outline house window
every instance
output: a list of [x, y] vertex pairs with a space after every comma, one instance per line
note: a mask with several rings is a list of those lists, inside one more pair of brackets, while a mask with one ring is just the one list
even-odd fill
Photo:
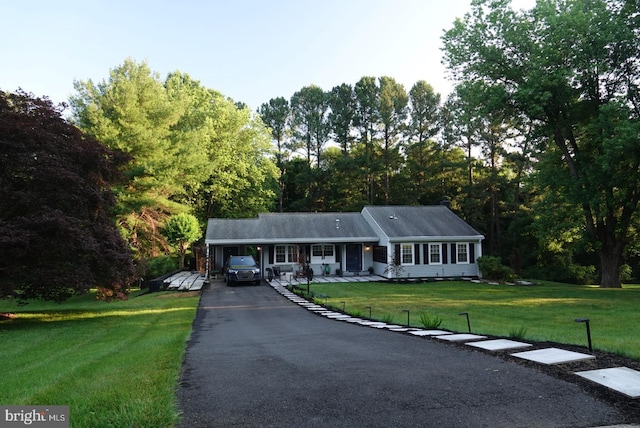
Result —
[[429, 263], [434, 264], [440, 264], [442, 263], [441, 256], [441, 246], [440, 242], [435, 244], [429, 244]]
[[387, 264], [388, 263], [387, 254], [387, 247], [385, 246], [381, 246], [375, 245], [373, 248], [373, 261]]
[[312, 245], [311, 254], [311, 263], [335, 263], [335, 256], [334, 245], [328, 244], [316, 244]]
[[468, 250], [468, 243], [458, 243], [457, 246], [457, 263], [469, 263]]
[[288, 248], [287, 254], [288, 258], [287, 262], [292, 263], [297, 263], [298, 261], [298, 250], [297, 246], [291, 245], [289, 245]]
[[297, 245], [275, 245], [275, 264], [282, 263], [297, 263]]
[[414, 256], [413, 258], [414, 250], [414, 245], [412, 244], [401, 244], [401, 264], [404, 265], [413, 265], [414, 263]]

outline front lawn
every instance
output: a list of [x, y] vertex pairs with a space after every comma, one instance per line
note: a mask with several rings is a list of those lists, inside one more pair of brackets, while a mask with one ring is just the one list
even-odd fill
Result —
[[427, 312], [433, 317], [439, 317], [443, 320], [440, 328], [462, 332], [468, 331], [466, 317], [458, 315], [464, 311], [469, 314], [471, 329], [475, 333], [587, 346], [585, 325], [573, 321], [577, 318], [589, 318], [593, 345], [594, 349], [611, 352], [635, 359], [640, 360], [640, 293], [640, 286], [628, 285], [621, 289], [603, 289], [593, 286], [582, 286], [538, 281], [534, 286], [517, 286], [478, 284], [465, 281], [438, 281], [418, 284], [374, 283], [353, 283], [311, 284], [311, 291], [319, 302], [356, 315], [368, 317], [370, 306], [372, 318], [406, 325], [408, 309], [412, 326], [421, 327], [419, 317], [422, 312]]
[[95, 300], [95, 294], [76, 296], [61, 304], [46, 302], [32, 302], [25, 306], [18, 306], [8, 301], [0, 301], [0, 313], [11, 313], [16, 317], [0, 322], [3, 362], [0, 368], [2, 383], [0, 403], [4, 405], [70, 405], [70, 426], [75, 427], [170, 427], [179, 419], [175, 393], [184, 353], [199, 299], [198, 294], [169, 292], [151, 294], [111, 303]]

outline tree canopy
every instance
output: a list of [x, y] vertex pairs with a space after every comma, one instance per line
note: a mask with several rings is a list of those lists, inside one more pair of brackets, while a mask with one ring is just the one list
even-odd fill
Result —
[[640, 275], [639, 203], [640, 199], [640, 136], [639, 2], [624, 0], [539, 0], [531, 10], [513, 10], [510, 0], [474, 0], [468, 13], [443, 34], [444, 61], [455, 81], [455, 89], [444, 101], [425, 80], [406, 88], [390, 76], [364, 76], [355, 83], [343, 83], [326, 90], [314, 85], [304, 86], [289, 99], [278, 97], [266, 102], [255, 112], [178, 71], [162, 78], [145, 64], [128, 59], [101, 82], [76, 82], [76, 94], [71, 98], [72, 120], [84, 133], [106, 144], [108, 167], [122, 173], [123, 180], [111, 181], [116, 203], [103, 205], [115, 212], [119, 229], [138, 260], [171, 250], [168, 238], [161, 232], [168, 219], [179, 213], [193, 213], [202, 225], [208, 217], [249, 217], [267, 211], [357, 211], [367, 204], [436, 204], [443, 201], [485, 236], [483, 254], [499, 257], [522, 276], [573, 282], [598, 282], [604, 287], [619, 287], [622, 279]]
[[190, 245], [200, 239], [202, 233], [196, 217], [190, 214], [180, 213], [169, 218], [163, 227], [163, 233], [170, 245], [175, 247], [179, 257], [179, 269], [183, 269], [185, 265], [184, 262], [185, 256]]
[[49, 101], [20, 92], [15, 94], [0, 93], [0, 298], [12, 297], [21, 300], [36, 298], [60, 301], [77, 292], [82, 292], [97, 286], [121, 292], [127, 288], [133, 274], [133, 267], [129, 250], [113, 222], [114, 197], [110, 186], [118, 182], [117, 169], [126, 162], [126, 156], [106, 148], [96, 140], [85, 135], [61, 117], [61, 111]]
[[[497, 101], [512, 117], [523, 116], [536, 125], [536, 132], [546, 136], [540, 149], [541, 166], [553, 168], [553, 177], [541, 171], [538, 184], [546, 195], [559, 194], [563, 203], [580, 207], [585, 231], [599, 256], [602, 287], [620, 287], [619, 271], [630, 228], [637, 211], [640, 194], [639, 98], [640, 74], [638, 67], [640, 41], [638, 3], [620, 0], [540, 0], [531, 11], [514, 11], [506, 0], [477, 0], [463, 20], [459, 20], [443, 37], [446, 63], [460, 81], [482, 83], [478, 88], [487, 103]], [[546, 207], [553, 209], [558, 205], [550, 202]]]
[[143, 62], [139, 63], [129, 59], [111, 71], [108, 79], [97, 84], [89, 81], [75, 83], [76, 93], [71, 99], [73, 119], [82, 130], [104, 143], [107, 147], [121, 150], [130, 155], [130, 161], [122, 168], [127, 180], [115, 189], [118, 209], [118, 224], [137, 257], [153, 256], [169, 250], [161, 230], [162, 224], [172, 215], [190, 210], [203, 221], [210, 216], [241, 216], [270, 210], [276, 194], [278, 171], [270, 155], [269, 132], [262, 122], [245, 107], [203, 86], [186, 74], [179, 72], [170, 73], [164, 81]]

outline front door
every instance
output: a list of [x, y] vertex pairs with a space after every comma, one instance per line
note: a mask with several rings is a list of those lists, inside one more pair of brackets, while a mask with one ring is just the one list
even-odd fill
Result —
[[346, 244], [346, 271], [354, 272], [358, 272], [362, 271], [362, 244]]

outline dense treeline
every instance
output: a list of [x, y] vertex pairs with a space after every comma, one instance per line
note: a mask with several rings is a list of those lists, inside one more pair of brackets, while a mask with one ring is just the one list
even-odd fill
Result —
[[523, 275], [573, 281], [599, 281], [602, 287], [620, 287], [620, 278], [629, 276], [630, 264], [637, 268], [637, 209], [640, 198], [640, 71], [637, 66], [640, 55], [640, 15], [638, 3], [620, 0], [540, 0], [532, 10], [513, 11], [509, 1], [475, 1], [470, 12], [443, 35], [445, 62], [458, 82], [454, 92], [443, 104], [428, 83], [419, 81], [407, 91], [391, 77], [364, 77], [353, 85], [343, 84], [326, 91], [316, 86], [303, 87], [288, 100], [280, 97], [263, 104], [258, 110], [265, 123], [273, 129], [281, 192], [280, 211], [356, 210], [366, 204], [434, 204], [446, 198], [458, 213], [487, 236], [485, 254], [497, 255]]
[[[173, 72], [162, 79], [145, 64], [128, 59], [101, 82], [76, 81], [69, 124], [49, 103], [20, 94], [8, 97], [0, 112], [18, 123], [32, 123], [30, 140], [17, 141], [10, 120], [2, 124], [9, 136], [2, 144], [5, 182], [18, 186], [11, 197], [37, 200], [39, 191], [50, 204], [26, 204], [41, 221], [42, 208], [54, 208], [60, 203], [70, 212], [55, 211], [62, 218], [80, 216], [79, 232], [88, 233], [87, 214], [102, 221], [112, 216], [140, 268], [145, 260], [170, 251], [170, 243], [184, 251], [196, 224], [182, 229], [179, 237], [167, 234], [169, 219], [195, 215], [203, 227], [208, 217], [249, 217], [267, 211], [357, 211], [367, 204], [431, 205], [446, 201], [453, 210], [486, 236], [484, 254], [498, 256], [521, 276], [577, 282], [600, 282], [601, 287], [618, 287], [638, 271], [638, 203], [640, 199], [640, 14], [638, 2], [619, 0], [539, 0], [532, 10], [513, 11], [508, 0], [477, 0], [469, 13], [442, 36], [444, 60], [457, 85], [444, 101], [429, 83], [420, 80], [407, 89], [390, 76], [368, 76], [327, 89], [309, 85], [290, 96], [271, 99], [253, 112], [246, 106], [202, 85], [183, 72]], [[55, 141], [92, 142], [92, 157], [82, 159], [76, 146], [64, 153], [70, 164], [49, 172], [51, 179], [33, 172], [43, 158], [35, 155], [38, 143], [57, 158]], [[117, 258], [121, 243], [107, 227], [101, 229], [113, 261], [111, 268], [98, 262], [100, 284], [111, 277], [119, 285], [132, 273], [128, 254]], [[0, 241], [17, 240], [14, 229], [37, 224], [16, 212], [9, 196], [0, 203]], [[75, 177], [92, 196], [89, 205], [67, 203], [83, 196], [74, 186], [50, 186], [91, 160], [95, 172]], [[31, 253], [26, 240], [18, 240], [7, 260], [23, 257], [25, 267]], [[81, 242], [70, 240], [66, 258], [83, 257]], [[26, 192], [20, 180], [37, 179], [43, 184]], [[96, 242], [84, 264], [95, 263]], [[30, 280], [18, 277], [14, 282], [24, 288]], [[72, 289], [48, 297], [59, 299]], [[124, 267], [120, 276], [116, 272], [118, 264]], [[44, 111], [48, 122], [37, 118]], [[75, 134], [71, 123], [84, 133]], [[56, 190], [66, 194], [56, 199]]]
[[[520, 247], [522, 230], [508, 230], [515, 220], [529, 222], [529, 210], [520, 210], [529, 206], [535, 192], [523, 186], [532, 165], [532, 154], [527, 148], [528, 140], [522, 135], [494, 135], [480, 129], [481, 123], [469, 124], [473, 112], [467, 111], [462, 88], [443, 103], [440, 96], [426, 81], [416, 82], [408, 91], [390, 76], [375, 77], [365, 76], [353, 85], [345, 83], [328, 90], [313, 86], [303, 87], [288, 100], [283, 97], [273, 98], [259, 107], [258, 112], [272, 131], [276, 163], [280, 171], [281, 195], [278, 206], [279, 211], [356, 211], [367, 205], [387, 204], [430, 205], [444, 202], [487, 236], [485, 253], [505, 256], [520, 272], [523, 261], [535, 240], [527, 243], [529, 249]], [[494, 107], [486, 105], [484, 114], [489, 115]], [[536, 260], [524, 260], [525, 265], [533, 266]]]

